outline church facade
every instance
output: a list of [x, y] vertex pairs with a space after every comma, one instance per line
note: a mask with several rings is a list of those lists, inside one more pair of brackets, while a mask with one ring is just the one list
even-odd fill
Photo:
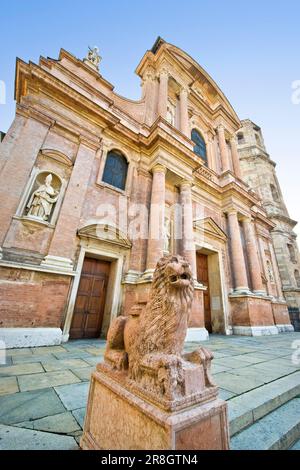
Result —
[[148, 300], [153, 272], [159, 257], [168, 254], [180, 254], [189, 261], [194, 276], [195, 292], [188, 333], [189, 340], [205, 340], [210, 333], [251, 335], [272, 334], [293, 330], [283, 292], [271, 234], [275, 226], [257, 193], [243, 180], [236, 135], [242, 124], [226, 97], [206, 71], [182, 50], [158, 38], [152, 49], [146, 52], [135, 70], [142, 82], [142, 98], [137, 102], [120, 96], [99, 71], [100, 58], [97, 48], [91, 49], [84, 61], [61, 49], [58, 60], [41, 58], [38, 64], [17, 60], [15, 89], [16, 117], [0, 146], [0, 186], [2, 205], [0, 216], [0, 284], [1, 294], [0, 337], [9, 347], [58, 344], [71, 338], [87, 338], [105, 335], [112, 319], [120, 314], [140, 316]]

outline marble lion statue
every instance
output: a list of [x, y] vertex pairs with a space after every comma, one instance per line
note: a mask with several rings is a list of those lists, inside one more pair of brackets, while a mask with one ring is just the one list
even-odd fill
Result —
[[147, 304], [138, 305], [133, 308], [129, 316], [119, 316], [114, 320], [109, 329], [107, 337], [107, 344], [104, 358], [107, 365], [114, 370], [127, 370], [131, 379], [141, 383], [148, 376], [146, 388], [149, 388], [149, 371], [156, 371], [156, 379], [161, 385], [162, 390], [167, 395], [167, 390], [182, 382], [182, 359], [204, 365], [207, 386], [213, 385], [209, 372], [209, 367], [212, 354], [204, 348], [199, 348], [192, 353], [182, 355], [193, 298], [194, 284], [192, 273], [188, 262], [178, 255], [163, 256], [158, 262], [154, 274], [149, 300]]

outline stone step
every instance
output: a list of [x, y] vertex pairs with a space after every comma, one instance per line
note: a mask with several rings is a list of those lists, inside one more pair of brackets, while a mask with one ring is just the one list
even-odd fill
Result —
[[300, 437], [300, 398], [294, 398], [262, 418], [250, 426], [234, 436], [231, 440], [230, 447], [233, 450], [286, 450], [292, 448]]
[[300, 440], [299, 440], [289, 449], [292, 450], [300, 450]]
[[230, 435], [233, 436], [255, 422], [282, 405], [286, 403], [300, 394], [300, 371], [281, 378], [265, 385], [245, 393], [228, 401], [228, 406], [230, 426]]

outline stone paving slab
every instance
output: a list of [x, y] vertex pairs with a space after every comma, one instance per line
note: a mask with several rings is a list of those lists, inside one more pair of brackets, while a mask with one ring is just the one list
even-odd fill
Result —
[[0, 425], [0, 449], [3, 450], [73, 450], [78, 449], [78, 445], [75, 439], [70, 436], [64, 436], [47, 432], [43, 432], [21, 428], [3, 425]]
[[7, 350], [7, 354], [8, 356], [12, 356], [14, 357], [19, 355], [23, 356], [26, 355], [32, 356], [32, 352], [30, 348], [16, 348], [14, 349], [9, 349]]
[[24, 364], [15, 365], [9, 366], [5, 366], [1, 368], [0, 369], [0, 376], [14, 376], [22, 374], [23, 375], [37, 373], [44, 372], [44, 370], [40, 363], [26, 363]]
[[236, 394], [227, 390], [220, 388], [219, 389], [219, 398], [224, 399], [222, 400], [226, 401], [236, 396]]
[[59, 434], [68, 434], [77, 431], [81, 429], [76, 420], [70, 412], [66, 412], [57, 414], [38, 419], [33, 421], [29, 421], [21, 423], [16, 424], [17, 427], [22, 427], [37, 430]]
[[57, 353], [53, 353], [56, 359], [62, 360], [75, 359], [83, 359], [93, 357], [88, 353], [85, 351], [80, 350], [78, 351], [66, 352], [68, 351]]
[[72, 411], [72, 413], [78, 423], [83, 430], [83, 428], [85, 415], [86, 411], [86, 407], [81, 408], [77, 409], [76, 409]]
[[232, 370], [232, 368], [217, 364], [213, 362], [211, 368], [212, 374], [217, 374], [223, 372]]
[[66, 411], [62, 403], [53, 388], [47, 389], [17, 393], [13, 395], [7, 395], [0, 397], [0, 423], [7, 424], [13, 424], [28, 420], [32, 420], [60, 413]]
[[93, 356], [89, 357], [88, 357], [84, 359], [89, 365], [94, 366], [95, 366], [104, 359], [103, 356], [97, 356], [99, 357]]
[[268, 354], [264, 353], [248, 353], [246, 354], [242, 354], [235, 356], [234, 355], [234, 359], [249, 363], [249, 364], [253, 364], [262, 362], [271, 361], [275, 359], [275, 356], [273, 355]]
[[72, 410], [86, 406], [89, 388], [89, 382], [82, 382], [82, 383], [67, 385], [56, 387], [55, 386], [55, 390], [67, 410]]
[[218, 374], [214, 376], [217, 385], [226, 390], [233, 393], [237, 394], [241, 394], [265, 384], [264, 382], [254, 377], [241, 377], [228, 372]]
[[59, 371], [38, 374], [33, 374], [21, 376], [18, 377], [19, 386], [21, 391], [27, 391], [46, 388], [53, 387], [60, 385], [69, 384], [80, 382], [80, 379], [74, 375], [71, 371], [67, 370]]
[[2, 377], [4, 378], [0, 378], [0, 395], [13, 394], [20, 391], [19, 390], [19, 389], [16, 377]]
[[14, 356], [11, 358], [14, 365], [38, 362], [47, 361], [51, 362], [52, 361], [57, 359], [52, 354], [48, 353], [49, 354], [39, 355], [24, 355], [26, 356], [20, 355]]
[[291, 448], [290, 450], [300, 450], [300, 440], [298, 440]]
[[247, 367], [247, 362], [239, 360], [234, 357], [223, 357], [225, 358], [216, 359], [214, 360], [214, 364], [231, 368], [238, 368]]
[[52, 353], [51, 354], [61, 353], [65, 353], [67, 351], [61, 346], [41, 346], [39, 347], [31, 348], [32, 353], [35, 355], [35, 354], [40, 355]]
[[[282, 372], [279, 372], [275, 370], [270, 370], [258, 368], [254, 365], [254, 366], [238, 369], [232, 369], [231, 372], [233, 374], [242, 377], [256, 378], [260, 380], [266, 384], [275, 380], [279, 379], [283, 376]], [[288, 375], [290, 374], [285, 374]]]
[[100, 353], [104, 354], [105, 348], [98, 348], [92, 347], [94, 348], [86, 348], [85, 351], [90, 354], [94, 355], [99, 356]]
[[281, 365], [279, 364], [275, 361], [267, 361], [269, 362], [260, 363], [256, 364], [256, 368], [268, 372], [276, 372], [284, 376], [292, 373], [295, 372], [295, 368], [290, 366], [291, 365]]
[[76, 359], [70, 358], [72, 359], [67, 359], [61, 360], [55, 359], [51, 361], [42, 361], [42, 365], [45, 370], [45, 371], [49, 372], [59, 370], [64, 370], [68, 369], [77, 368], [88, 367], [89, 365], [88, 363], [81, 359]]
[[75, 369], [71, 368], [72, 373], [77, 376], [80, 380], [85, 381], [90, 381], [91, 375], [91, 374], [95, 369], [95, 367], [94, 366], [91, 366], [82, 368]]

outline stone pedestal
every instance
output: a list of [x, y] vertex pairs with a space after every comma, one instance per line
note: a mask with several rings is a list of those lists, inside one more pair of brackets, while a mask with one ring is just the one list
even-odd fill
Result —
[[251, 294], [247, 295], [239, 295], [233, 294], [228, 297], [230, 297], [231, 311], [232, 315], [233, 333], [238, 335], [255, 336], [279, 334], [274, 322], [271, 299], [272, 298], [259, 296]]
[[125, 385], [121, 379], [116, 380], [102, 370], [99, 364], [97, 370], [92, 374], [87, 411], [81, 445], [83, 450], [223, 450], [229, 449], [229, 437], [227, 421], [227, 404], [216, 397], [216, 390], [213, 386], [211, 393], [205, 392], [199, 402], [193, 405], [184, 406], [177, 410], [169, 411], [146, 399]]
[[294, 331], [294, 328], [290, 321], [290, 318], [287, 305], [286, 302], [277, 301], [273, 301], [272, 306], [274, 321], [279, 332], [290, 332]]

